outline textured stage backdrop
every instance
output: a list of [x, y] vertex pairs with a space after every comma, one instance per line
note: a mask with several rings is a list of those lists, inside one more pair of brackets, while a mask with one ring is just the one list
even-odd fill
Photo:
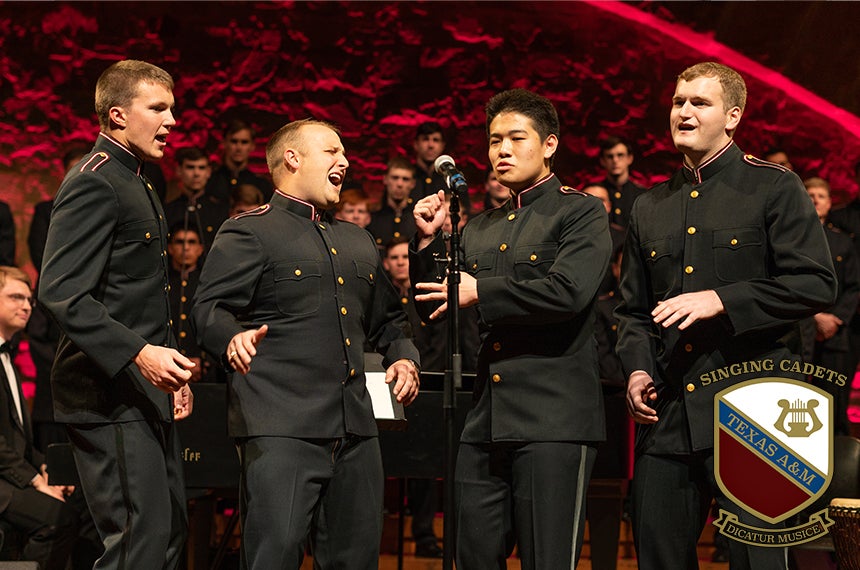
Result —
[[554, 100], [562, 118], [562, 147], [555, 167], [565, 182], [576, 186], [598, 177], [596, 143], [601, 134], [619, 134], [636, 143], [635, 177], [651, 184], [677, 168], [680, 161], [668, 135], [668, 111], [676, 74], [691, 63], [711, 58], [738, 67], [749, 81], [750, 102], [736, 140], [744, 150], [758, 155], [773, 144], [786, 147], [801, 175], [819, 174], [831, 180], [841, 202], [857, 192], [849, 170], [860, 155], [860, 120], [716, 42], [628, 5], [609, 2], [445, 2], [310, 2], [150, 2], [2, 3], [0, 10], [0, 198], [11, 203], [18, 227], [18, 264], [30, 265], [25, 241], [33, 204], [52, 195], [62, 175], [60, 157], [73, 142], [91, 143], [97, 131], [92, 105], [95, 80], [107, 65], [122, 58], [143, 58], [164, 67], [175, 76], [178, 121], [163, 168], [168, 178], [173, 176], [173, 150], [188, 144], [200, 145], [217, 157], [219, 134], [227, 119], [242, 117], [258, 127], [258, 143], [252, 168], [264, 172], [263, 148], [268, 135], [287, 121], [310, 116], [335, 122], [342, 128], [353, 177], [378, 197], [384, 163], [395, 154], [410, 156], [415, 124], [434, 117], [448, 130], [448, 150], [463, 168], [476, 192], [481, 186], [486, 158], [483, 105], [494, 92], [513, 87], [532, 88]]

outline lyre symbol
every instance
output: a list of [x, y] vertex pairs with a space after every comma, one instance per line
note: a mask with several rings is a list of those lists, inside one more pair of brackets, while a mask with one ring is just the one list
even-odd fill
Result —
[[[777, 404], [782, 408], [779, 418], [774, 425], [775, 428], [790, 437], [807, 437], [820, 429], [823, 425], [817, 416], [814, 409], [819, 405], [818, 401], [814, 399], [809, 400], [804, 408], [801, 400], [796, 400], [793, 407], [786, 399], [780, 399]], [[804, 417], [808, 415], [813, 425], [807, 430], [808, 422]], [[790, 413], [791, 417], [787, 429], [785, 423]]]

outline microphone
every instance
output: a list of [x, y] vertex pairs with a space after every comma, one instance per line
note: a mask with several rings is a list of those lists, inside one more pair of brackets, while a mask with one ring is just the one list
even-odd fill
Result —
[[444, 176], [448, 177], [448, 185], [450, 189], [458, 194], [468, 194], [468, 186], [462, 173], [456, 167], [453, 158], [448, 155], [441, 155], [434, 161], [434, 168], [436, 172]]

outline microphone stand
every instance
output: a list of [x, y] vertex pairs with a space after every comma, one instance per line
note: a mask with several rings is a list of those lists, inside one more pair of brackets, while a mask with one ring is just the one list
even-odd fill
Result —
[[443, 386], [443, 413], [445, 429], [444, 496], [443, 541], [443, 570], [452, 570], [455, 539], [455, 506], [454, 495], [455, 487], [454, 478], [458, 439], [456, 420], [456, 389], [462, 387], [462, 356], [460, 348], [459, 309], [460, 255], [460, 202], [457, 190], [448, 176], [447, 183], [451, 191], [449, 207], [452, 228], [449, 242], [448, 265], [447, 313], [448, 333], [446, 350], [447, 362]]

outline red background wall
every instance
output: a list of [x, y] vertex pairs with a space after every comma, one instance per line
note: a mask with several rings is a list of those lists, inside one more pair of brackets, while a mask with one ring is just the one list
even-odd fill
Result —
[[[760, 154], [773, 145], [785, 146], [801, 175], [822, 175], [833, 183], [837, 200], [844, 201], [857, 191], [850, 171], [860, 155], [860, 121], [815, 93], [851, 109], [854, 102], [843, 86], [854, 79], [857, 51], [840, 65], [833, 61], [856, 34], [819, 29], [793, 37], [790, 25], [821, 21], [850, 28], [860, 20], [857, 8], [841, 3], [767, 3], [765, 8], [740, 7], [734, 3], [446, 2], [83, 2], [30, 3], [4, 2], [0, 8], [0, 198], [11, 204], [18, 228], [18, 264], [29, 265], [26, 237], [33, 204], [52, 195], [62, 175], [61, 156], [72, 142], [91, 143], [98, 129], [92, 109], [94, 83], [111, 62], [128, 57], [150, 60], [173, 73], [179, 126], [168, 140], [173, 150], [188, 143], [203, 146], [216, 157], [221, 128], [229, 118], [244, 117], [258, 128], [258, 143], [252, 168], [264, 172], [263, 148], [268, 135], [287, 121], [308, 116], [330, 120], [342, 127], [353, 176], [376, 197], [385, 161], [395, 153], [410, 156], [414, 125], [426, 119], [437, 118], [448, 131], [448, 149], [478, 191], [486, 159], [483, 106], [492, 93], [512, 87], [533, 88], [556, 102], [562, 122], [562, 146], [555, 168], [568, 185], [579, 185], [599, 176], [596, 142], [603, 133], [623, 135], [636, 143], [635, 177], [647, 184], [665, 178], [680, 162], [667, 131], [669, 103], [676, 76], [686, 65], [713, 58], [741, 69], [749, 84], [750, 102], [736, 139], [745, 151]], [[804, 50], [802, 59], [790, 46], [817, 39], [817, 49]], [[751, 60], [723, 45], [733, 38]], [[171, 151], [162, 165], [167, 176], [173, 176]], [[783, 60], [789, 78], [770, 70]], [[755, 16], [744, 20], [738, 10], [754, 10]], [[759, 20], [773, 28], [750, 29]], [[841, 72], [844, 84], [832, 81]]]

